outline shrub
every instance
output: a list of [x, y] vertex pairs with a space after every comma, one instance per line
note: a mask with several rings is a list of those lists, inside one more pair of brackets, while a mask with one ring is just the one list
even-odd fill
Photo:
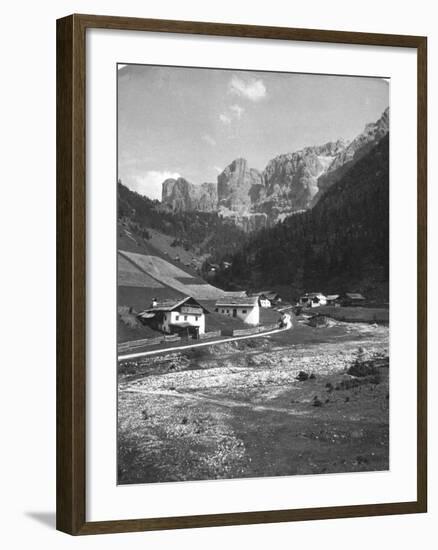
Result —
[[309, 374], [304, 371], [300, 371], [296, 377], [296, 381], [297, 380], [301, 382], [305, 381], [309, 379]]
[[355, 379], [345, 379], [347, 380], [343, 380], [337, 385], [336, 390], [349, 390], [357, 387], [361, 385], [362, 381]]
[[120, 306], [118, 309], [118, 314], [121, 320], [124, 324], [130, 328], [135, 328], [138, 326], [138, 322], [136, 317], [136, 313], [132, 307], [133, 306]]
[[249, 339], [245, 341], [245, 343], [247, 348], [257, 348], [259, 344], [258, 343], [256, 340], [257, 339]]
[[358, 377], [364, 377], [378, 374], [378, 369], [374, 365], [372, 361], [367, 361], [361, 362], [356, 360], [353, 364], [347, 371], [347, 373], [353, 376]]
[[315, 328], [321, 328], [328, 327], [329, 325], [329, 321], [328, 317], [323, 315], [318, 314], [308, 320], [309, 325]]

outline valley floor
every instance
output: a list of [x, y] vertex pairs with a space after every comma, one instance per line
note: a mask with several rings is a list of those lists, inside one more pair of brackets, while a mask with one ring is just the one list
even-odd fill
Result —
[[[301, 323], [293, 330], [251, 340], [232, 342], [201, 348], [152, 356], [139, 361], [119, 363], [118, 424], [118, 483], [123, 484], [344, 472], [386, 470], [389, 466], [389, 409], [388, 328], [384, 326], [334, 321], [328, 328], [313, 328]], [[377, 372], [374, 376], [354, 377], [345, 372], [359, 356], [376, 365]]]

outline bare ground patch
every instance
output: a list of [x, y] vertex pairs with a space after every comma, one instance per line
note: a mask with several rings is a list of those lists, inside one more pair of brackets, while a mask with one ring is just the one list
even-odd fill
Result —
[[[354, 339], [344, 338], [341, 342], [336, 331], [327, 342], [301, 344], [274, 338], [260, 340], [257, 346], [232, 343], [209, 347], [195, 353], [176, 353], [157, 356], [137, 365], [121, 365], [119, 373], [119, 446], [118, 465], [119, 483], [138, 483], [340, 472], [388, 469], [389, 418], [388, 367], [382, 360], [388, 353], [388, 329], [368, 332], [369, 324], [365, 333], [354, 331]], [[355, 377], [346, 373], [359, 356], [366, 361], [379, 361], [378, 376]], [[298, 379], [300, 371], [310, 375], [303, 382]]]

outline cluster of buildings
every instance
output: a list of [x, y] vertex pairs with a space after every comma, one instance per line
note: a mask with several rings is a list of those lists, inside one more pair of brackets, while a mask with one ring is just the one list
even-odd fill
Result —
[[[257, 326], [261, 324], [261, 317], [264, 309], [273, 309], [277, 312], [280, 325], [285, 326], [290, 326], [292, 305], [282, 300], [281, 296], [275, 291], [270, 290], [248, 293], [241, 291], [228, 293], [214, 303], [214, 307], [209, 309], [192, 297], [187, 296], [180, 299], [158, 301], [154, 298], [150, 306], [138, 314], [138, 318], [142, 323], [166, 334], [177, 334], [181, 336], [198, 338], [206, 332], [206, 316], [212, 312], [227, 317], [238, 319], [249, 326]], [[312, 308], [330, 305], [335, 306], [356, 306], [365, 304], [365, 297], [359, 293], [350, 293], [325, 295], [320, 292], [311, 292], [301, 296], [296, 305], [300, 307]]]
[[365, 305], [366, 301], [365, 297], [359, 293], [351, 293], [349, 292], [341, 294], [325, 295], [320, 292], [314, 292], [312, 293], [307, 293], [301, 296], [298, 301], [298, 306], [311, 308], [325, 306], [358, 306]]
[[276, 292], [268, 291], [249, 294], [243, 291], [228, 293], [214, 303], [213, 307], [208, 309], [200, 302], [189, 296], [179, 299], [159, 301], [154, 298], [150, 306], [141, 312], [137, 316], [142, 323], [166, 334], [176, 334], [189, 337], [198, 338], [206, 332], [206, 316], [212, 312], [222, 316], [237, 319], [250, 326], [257, 326], [261, 324], [261, 310], [281, 305], [284, 307], [278, 309], [278, 313], [275, 317], [280, 323], [284, 320], [284, 326], [289, 326], [291, 316], [285, 311], [293, 307], [289, 304], [283, 304], [281, 298]]

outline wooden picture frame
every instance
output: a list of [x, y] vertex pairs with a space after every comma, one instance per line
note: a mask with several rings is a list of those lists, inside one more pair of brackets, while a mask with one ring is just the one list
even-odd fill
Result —
[[[57, 529], [73, 535], [248, 524], [427, 512], [427, 379], [426, 375], [427, 323], [426, 265], [427, 177], [427, 41], [426, 37], [256, 26], [85, 15], [76, 14], [57, 20]], [[417, 499], [409, 502], [236, 513], [91, 522], [86, 521], [86, 298], [86, 216], [85, 167], [86, 163], [85, 130], [86, 115], [85, 102], [85, 33], [92, 28], [235, 37], [413, 48], [417, 50], [418, 122], [418, 172], [417, 176], [418, 216], [418, 273], [417, 420]]]

